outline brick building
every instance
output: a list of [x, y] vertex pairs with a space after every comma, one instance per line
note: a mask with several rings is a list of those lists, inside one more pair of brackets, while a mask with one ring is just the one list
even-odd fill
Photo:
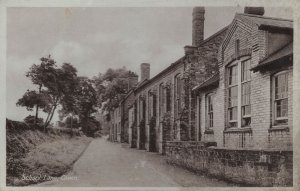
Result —
[[292, 90], [293, 86], [292, 82], [293, 38], [293, 22], [289, 20], [274, 18], [264, 17], [262, 9], [252, 10], [252, 13], [237, 14], [229, 27], [228, 32], [220, 48], [218, 58], [218, 69], [214, 75], [194, 89], [197, 95], [198, 116], [197, 125], [205, 141], [213, 141], [217, 143], [217, 146], [233, 148], [273, 148], [292, 149]]
[[[121, 111], [121, 127], [122, 139], [132, 147], [149, 151], [162, 153], [167, 155], [169, 161], [199, 171], [204, 171], [212, 175], [238, 182], [257, 185], [292, 185], [292, 168], [293, 80], [293, 21], [285, 19], [265, 17], [263, 8], [245, 7], [245, 13], [237, 13], [231, 24], [206, 39], [203, 39], [205, 8], [196, 6], [193, 10], [193, 24], [192, 45], [184, 47], [185, 55], [155, 76], [150, 79], [150, 64], [146, 63], [141, 64], [141, 80], [138, 85], [129, 92], [120, 105]], [[114, 118], [115, 124], [119, 124], [119, 118]]]

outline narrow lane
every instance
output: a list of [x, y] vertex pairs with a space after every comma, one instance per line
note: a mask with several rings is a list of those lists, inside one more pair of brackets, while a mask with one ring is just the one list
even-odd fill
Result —
[[184, 169], [170, 165], [165, 162], [165, 157], [157, 153], [152, 153], [141, 150], [128, 148], [121, 144], [108, 142], [103, 138], [93, 140], [85, 152], [81, 157], [74, 165], [73, 169], [66, 175], [58, 179], [42, 183], [35, 186], [57, 186], [61, 187], [66, 186], [70, 186], [75, 187], [79, 186], [108, 187], [170, 187], [193, 186], [202, 187], [206, 186], [210, 187], [225, 186], [234, 186], [224, 182], [204, 176], [197, 175]]

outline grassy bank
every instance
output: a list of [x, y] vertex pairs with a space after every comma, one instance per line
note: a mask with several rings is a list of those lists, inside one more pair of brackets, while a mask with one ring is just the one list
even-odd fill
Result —
[[55, 130], [45, 133], [35, 128], [29, 126], [23, 123], [7, 120], [6, 133], [7, 131], [7, 178], [6, 176], [7, 186], [23, 186], [37, 183], [49, 180], [53, 177], [58, 177], [62, 175], [72, 168], [73, 163], [79, 158], [90, 142], [91, 138], [81, 135], [71, 137], [68, 133], [60, 132]]

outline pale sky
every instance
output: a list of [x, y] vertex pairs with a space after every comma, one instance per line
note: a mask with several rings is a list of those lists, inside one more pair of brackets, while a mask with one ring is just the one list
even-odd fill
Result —
[[[58, 64], [65, 62], [73, 64], [77, 69], [79, 75], [91, 77], [104, 72], [109, 68], [118, 68], [124, 66], [140, 75], [139, 67], [141, 63], [146, 62], [151, 64], [151, 78], [159, 72], [184, 55], [183, 47], [192, 43], [192, 7], [184, 8], [68, 8], [7, 8], [7, 15], [7, 118], [15, 120], [22, 120], [31, 113], [24, 108], [15, 106], [17, 101], [27, 89], [35, 89], [29, 79], [25, 77], [25, 73], [33, 63], [39, 64], [39, 58], [51, 54]], [[218, 8], [207, 7], [205, 15], [205, 39], [232, 22], [235, 12], [243, 12], [243, 7], [223, 7]], [[265, 16], [269, 16], [292, 19], [292, 11], [285, 8], [265, 8]], [[57, 115], [53, 121], [57, 121]]]

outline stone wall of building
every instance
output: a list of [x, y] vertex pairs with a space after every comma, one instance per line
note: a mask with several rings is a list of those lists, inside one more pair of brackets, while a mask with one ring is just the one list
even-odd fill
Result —
[[174, 164], [187, 168], [187, 169], [226, 180], [244, 185], [259, 186], [293, 186], [293, 156], [292, 151], [264, 150], [231, 149], [226, 148], [208, 147], [214, 143], [204, 142], [173, 142], [166, 142], [166, 154], [168, 162]]

